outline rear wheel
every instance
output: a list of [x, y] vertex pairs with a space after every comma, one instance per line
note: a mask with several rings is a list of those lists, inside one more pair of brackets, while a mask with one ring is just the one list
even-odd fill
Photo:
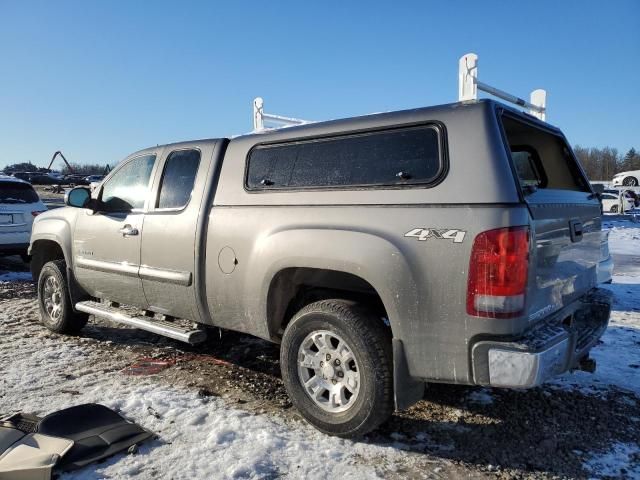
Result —
[[638, 186], [639, 183], [637, 178], [629, 176], [624, 178], [622, 184], [625, 186]]
[[306, 420], [324, 433], [346, 437], [362, 435], [376, 428], [390, 416], [393, 410], [392, 359], [390, 331], [378, 317], [352, 302], [341, 300], [324, 300], [310, 304], [297, 313], [286, 329], [281, 346], [281, 364], [283, 380], [292, 402]]
[[75, 333], [84, 327], [88, 320], [88, 314], [74, 311], [72, 307], [68, 284], [66, 276], [66, 265], [64, 260], [57, 260], [46, 263], [42, 269], [38, 281], [38, 296], [39, 306], [42, 323], [49, 329], [57, 333]]
[[612, 207], [611, 205], [610, 212], [613, 213], [617, 213], [618, 211], [618, 207], [617, 205], [613, 205]]

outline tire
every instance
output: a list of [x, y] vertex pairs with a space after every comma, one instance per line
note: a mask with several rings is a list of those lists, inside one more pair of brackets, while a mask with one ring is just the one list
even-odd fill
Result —
[[639, 183], [637, 178], [629, 176], [624, 178], [622, 184], [625, 186], [638, 186]]
[[[353, 437], [365, 434], [376, 428], [390, 417], [393, 411], [393, 394], [391, 334], [380, 318], [353, 302], [335, 299], [318, 301], [308, 305], [297, 313], [286, 328], [281, 345], [280, 356], [283, 382], [293, 404], [307, 421], [324, 433], [342, 437]], [[316, 401], [304, 385], [305, 380], [310, 382], [310, 389], [316, 389]], [[332, 387], [334, 393], [341, 392], [341, 398], [332, 397], [329, 391]]]
[[613, 213], [617, 213], [618, 211], [618, 207], [617, 205], [613, 205], [612, 207], [611, 205], [610, 212]]
[[66, 264], [64, 260], [57, 260], [46, 263], [42, 269], [38, 281], [38, 298], [41, 320], [44, 325], [53, 332], [66, 334], [79, 332], [86, 324], [90, 315], [73, 311], [66, 275]]

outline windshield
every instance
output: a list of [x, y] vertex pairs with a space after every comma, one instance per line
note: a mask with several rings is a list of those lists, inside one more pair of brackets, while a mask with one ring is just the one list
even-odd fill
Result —
[[9, 204], [18, 204], [35, 203], [39, 201], [39, 197], [30, 185], [11, 181], [13, 182], [0, 182], [0, 203]]

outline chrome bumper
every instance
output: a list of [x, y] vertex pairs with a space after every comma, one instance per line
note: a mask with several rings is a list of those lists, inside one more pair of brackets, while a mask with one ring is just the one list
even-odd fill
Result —
[[557, 344], [541, 352], [522, 352], [492, 348], [488, 350], [489, 373], [490, 385], [498, 387], [532, 387], [542, 384], [545, 380], [566, 370], [566, 363], [569, 347], [569, 340], [566, 338]]
[[599, 263], [596, 268], [597, 282], [599, 284], [609, 282], [612, 280], [612, 276], [614, 264], [611, 255], [607, 259], [600, 262]]
[[553, 318], [546, 321], [521, 337], [511, 340], [507, 339], [483, 340], [475, 343], [472, 349], [472, 358], [475, 383], [498, 387], [529, 388], [537, 386], [554, 376], [577, 367], [581, 359], [587, 356], [589, 351], [605, 331], [608, 324], [612, 297], [609, 291], [602, 289], [594, 289], [591, 293], [568, 307], [553, 315]]

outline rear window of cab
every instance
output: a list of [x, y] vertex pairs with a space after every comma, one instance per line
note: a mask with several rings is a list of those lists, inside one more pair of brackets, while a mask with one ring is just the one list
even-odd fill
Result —
[[310, 188], [343, 188], [373, 186], [395, 186], [414, 185], [427, 186], [437, 183], [445, 171], [445, 163], [441, 146], [442, 140], [442, 127], [438, 125], [423, 125], [406, 128], [399, 128], [297, 141], [267, 145], [258, 145], [249, 152], [246, 176], [246, 189], [251, 190], [288, 190]]
[[562, 137], [524, 121], [519, 120], [508, 115], [502, 115], [502, 122], [509, 150], [517, 178], [525, 193], [530, 193], [539, 189], [547, 189], [589, 192], [590, 188], [570, 147]]

